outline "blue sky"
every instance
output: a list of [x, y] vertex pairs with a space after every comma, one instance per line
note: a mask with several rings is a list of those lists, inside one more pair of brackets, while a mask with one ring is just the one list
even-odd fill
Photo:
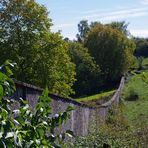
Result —
[[62, 35], [65, 37], [69, 37], [70, 39], [74, 39], [78, 31], [77, 26], [78, 23], [82, 20], [88, 20], [88, 22], [94, 21], [98, 21], [102, 23], [109, 23], [113, 21], [125, 21], [129, 24], [128, 28], [132, 35], [142, 37], [148, 37], [148, 0], [35, 0], [39, 3], [45, 5], [50, 13], [49, 12], [49, 17], [52, 19], [53, 23], [52, 31], [57, 32], [55, 31], [61, 30]]

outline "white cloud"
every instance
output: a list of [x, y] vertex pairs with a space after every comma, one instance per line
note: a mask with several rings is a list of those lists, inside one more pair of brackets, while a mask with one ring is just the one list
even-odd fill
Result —
[[131, 29], [130, 32], [133, 36], [137, 37], [141, 37], [148, 38], [148, 29]]
[[98, 13], [96, 12], [89, 15], [81, 16], [76, 19], [94, 19], [109, 20], [123, 19], [134, 17], [144, 16], [148, 15], [148, 8], [143, 7], [141, 8], [130, 8], [122, 9], [111, 11], [105, 11], [101, 13]]
[[137, 17], [144, 16], [148, 14], [148, 12], [140, 12], [138, 13], [133, 13], [125, 14], [113, 15], [107, 16], [100, 18], [104, 21], [107, 21], [105, 20], [110, 21], [111, 21], [115, 20], [128, 18]]
[[[112, 10], [111, 9], [105, 10], [98, 10], [96, 9], [85, 11], [78, 12], [76, 13], [80, 15], [78, 17], [72, 18], [71, 22], [67, 23], [55, 24], [52, 28], [53, 31], [63, 30], [61, 33], [66, 36], [67, 36], [72, 39], [75, 38], [74, 31], [76, 32], [77, 30], [76, 31], [77, 26], [77, 22], [83, 19], [90, 20], [88, 21], [98, 20], [102, 22], [111, 21], [118, 21], [125, 20], [129, 18], [136, 18], [144, 16], [148, 16], [148, 7], [143, 5], [142, 5], [138, 7], [132, 7], [134, 8], [128, 7], [122, 7]], [[142, 37], [148, 37], [148, 29], [131, 29], [130, 31], [132, 35]], [[147, 1], [148, 3], [148, 0], [145, 0], [145, 2]], [[65, 30], [70, 30], [68, 31], [63, 31]]]
[[145, 5], [148, 5], [148, 0], [142, 0], [141, 3]]

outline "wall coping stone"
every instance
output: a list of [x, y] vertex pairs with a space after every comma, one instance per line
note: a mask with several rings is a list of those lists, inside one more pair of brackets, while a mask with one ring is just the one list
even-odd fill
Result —
[[[71, 98], [66, 97], [62, 97], [56, 94], [49, 93], [49, 96], [54, 100], [61, 100], [62, 102], [71, 103], [75, 105], [76, 105], [87, 108], [91, 109], [95, 109], [98, 107], [93, 107], [89, 105], [82, 103], [79, 102]], [[16, 87], [17, 85], [20, 86], [25, 87], [36, 90], [37, 91], [41, 92], [44, 90], [42, 88], [35, 86], [34, 85], [23, 82], [22, 81], [14, 80]]]

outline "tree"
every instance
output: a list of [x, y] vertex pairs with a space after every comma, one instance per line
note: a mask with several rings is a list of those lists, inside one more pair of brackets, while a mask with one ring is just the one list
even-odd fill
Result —
[[89, 25], [87, 20], [81, 20], [79, 24], [78, 25], [78, 32], [79, 32], [76, 36], [79, 42], [83, 42], [85, 38], [87, 33], [88, 33], [89, 29]]
[[86, 39], [85, 40], [85, 45], [89, 50], [90, 54], [94, 57], [98, 65], [100, 66], [101, 72], [103, 72], [104, 78], [107, 81], [112, 81], [117, 80], [127, 71], [131, 64], [133, 59], [133, 54], [135, 46], [135, 45], [131, 40], [127, 38], [125, 34], [118, 30], [106, 25], [98, 24], [90, 30]]
[[148, 57], [148, 43], [147, 39], [141, 38], [134, 38], [134, 40], [136, 44], [135, 55], [138, 57], [143, 56], [144, 57]]
[[101, 23], [96, 21], [94, 22], [90, 22], [92, 23], [88, 24], [88, 20], [81, 20], [78, 25], [78, 32], [80, 32], [76, 35], [78, 42], [79, 42], [83, 43], [87, 35], [87, 34], [91, 28], [95, 27], [98, 23], [99, 24]]
[[[49, 86], [49, 90], [54, 93], [59, 94], [63, 96], [69, 96], [69, 95], [74, 93], [74, 92], [71, 87], [72, 87], [74, 82], [75, 82], [75, 74], [76, 76], [75, 69], [75, 65], [72, 63], [68, 53], [68, 46], [67, 44], [58, 33], [51, 33], [46, 39], [42, 45], [40, 45], [45, 47], [41, 49], [43, 50], [41, 51], [39, 51], [36, 60], [35, 58], [35, 63], [33, 66], [34, 71], [32, 71], [31, 76], [34, 75], [33, 79], [35, 80], [35, 83], [41, 86], [45, 86], [45, 85]], [[38, 77], [42, 77], [42, 81], [38, 81]]]
[[128, 32], [127, 28], [129, 24], [129, 23], [124, 22], [126, 21], [116, 22], [116, 21], [109, 24], [106, 24], [112, 27], [113, 29], [117, 29], [123, 33], [128, 36], [130, 35], [129, 30]]
[[88, 49], [83, 47], [83, 45], [77, 42], [70, 42], [69, 45], [69, 54], [71, 58], [73, 63], [75, 63], [76, 67], [76, 77], [77, 81], [75, 82], [73, 87], [76, 93], [76, 96], [81, 96], [93, 94], [97, 92], [98, 91], [98, 87], [100, 84], [99, 77], [100, 73], [100, 69], [99, 67], [94, 60], [94, 58], [90, 56], [89, 52], [88, 54]]
[[44, 87], [45, 85], [49, 86], [49, 91], [62, 95], [67, 96], [73, 92], [71, 88], [75, 80], [74, 78], [75, 74], [75, 70], [74, 65], [70, 60], [68, 55], [67, 46], [65, 42], [59, 33], [53, 33], [49, 30], [52, 24], [51, 19], [48, 18], [48, 13], [46, 8], [42, 5], [37, 4], [34, 0], [20, 0], [22, 1], [14, 0], [2, 0], [0, 3], [1, 10], [0, 21], [0, 56], [1, 54], [0, 62], [4, 62], [6, 59], [10, 59], [18, 63], [17, 69], [15, 72], [15, 77], [19, 80], [23, 81]]
[[89, 29], [90, 27], [90, 29], [94, 27], [99, 24], [102, 24], [100, 22], [94, 21], [96, 22], [91, 22], [90, 25]]

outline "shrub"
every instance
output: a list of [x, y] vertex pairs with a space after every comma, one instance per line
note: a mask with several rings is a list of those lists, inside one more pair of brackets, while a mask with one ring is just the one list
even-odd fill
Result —
[[64, 133], [59, 134], [59, 135], [54, 133], [54, 129], [59, 126], [67, 120], [70, 116], [70, 112], [73, 108], [69, 106], [65, 111], [55, 115], [54, 117], [48, 116], [51, 114], [51, 110], [50, 105], [51, 100], [48, 96], [48, 91], [46, 88], [43, 92], [38, 101], [38, 103], [35, 109], [35, 113], [31, 111], [27, 102], [23, 100], [20, 100], [20, 108], [18, 109], [12, 110], [11, 108], [12, 104], [16, 102], [9, 97], [13, 92], [15, 89], [14, 83], [11, 78], [12, 74], [12, 72], [10, 68], [10, 66], [14, 66], [14, 64], [13, 64], [8, 61], [4, 64], [4, 65], [0, 67], [0, 122], [0, 146], [1, 148], [10, 147], [21, 147], [19, 148], [25, 147], [29, 148], [30, 147], [37, 147], [35, 148], [44, 147], [44, 148], [51, 147], [55, 147], [59, 148], [62, 146], [60, 146], [64, 139], [66, 135], [68, 135], [72, 136], [72, 132], [71, 131], [67, 131]]
[[135, 101], [139, 99], [139, 96], [137, 92], [132, 88], [131, 90], [130, 88], [129, 94], [126, 99], [126, 100], [131, 101]]

